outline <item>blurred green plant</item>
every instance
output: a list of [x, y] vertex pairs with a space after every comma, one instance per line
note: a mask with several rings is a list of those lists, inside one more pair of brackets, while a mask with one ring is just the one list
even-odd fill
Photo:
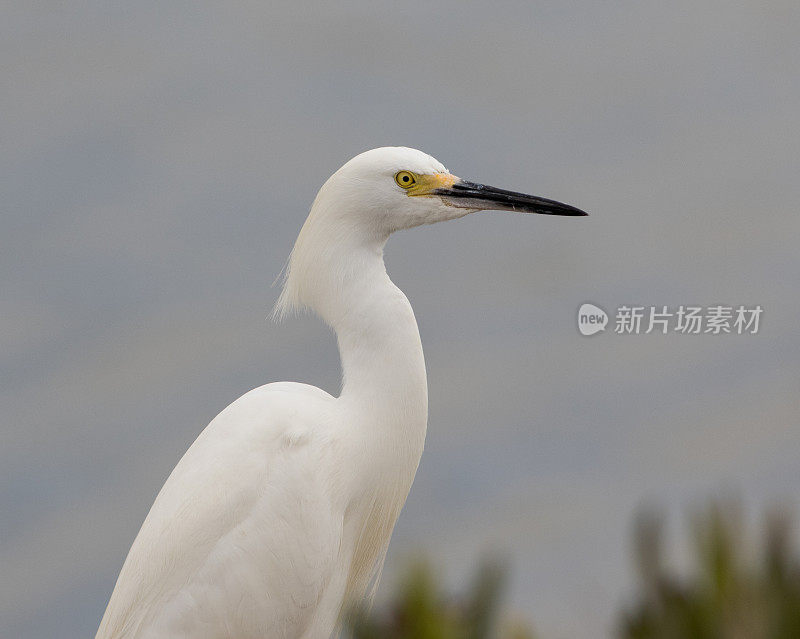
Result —
[[767, 518], [762, 553], [753, 559], [748, 556], [741, 509], [731, 504], [713, 506], [693, 519], [695, 554], [692, 571], [688, 578], [680, 579], [668, 573], [664, 566], [662, 547], [663, 521], [651, 513], [641, 516], [636, 524], [635, 551], [641, 586], [637, 602], [622, 615], [619, 632], [620, 639], [800, 639], [800, 565], [792, 551], [789, 519], [779, 513]]
[[[792, 550], [790, 521], [785, 515], [775, 514], [767, 518], [761, 553], [754, 556], [745, 533], [741, 509], [734, 504], [714, 505], [692, 518], [694, 556], [689, 574], [681, 578], [670, 573], [665, 566], [663, 551], [663, 519], [649, 511], [636, 520], [634, 552], [640, 583], [634, 602], [621, 613], [616, 636], [620, 639], [800, 639], [800, 563]], [[418, 562], [411, 567], [392, 601], [378, 612], [358, 612], [350, 615], [345, 636], [349, 639], [533, 639], [533, 632], [522, 622], [511, 623], [503, 617], [501, 604], [506, 572], [497, 563], [483, 562], [466, 594], [448, 598], [442, 594], [430, 564]]]
[[505, 583], [505, 571], [498, 563], [486, 561], [481, 565], [471, 586], [465, 594], [454, 598], [442, 595], [430, 564], [422, 560], [412, 565], [392, 602], [378, 613], [356, 611], [349, 616], [345, 636], [351, 639], [533, 639], [533, 634], [524, 624], [500, 618], [500, 603]]

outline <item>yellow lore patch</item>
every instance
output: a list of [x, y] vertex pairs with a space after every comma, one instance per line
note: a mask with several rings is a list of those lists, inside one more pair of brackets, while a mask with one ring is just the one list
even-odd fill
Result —
[[448, 173], [442, 173], [422, 175], [418, 174], [410, 174], [414, 180], [412, 184], [406, 187], [400, 182], [409, 172], [399, 172], [396, 177], [398, 184], [406, 190], [408, 196], [427, 196], [433, 194], [434, 190], [449, 188], [460, 179]]

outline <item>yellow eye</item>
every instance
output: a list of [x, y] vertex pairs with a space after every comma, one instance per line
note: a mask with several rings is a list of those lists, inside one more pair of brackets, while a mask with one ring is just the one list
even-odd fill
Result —
[[398, 185], [399, 186], [404, 189], [407, 189], [411, 187], [416, 183], [416, 179], [413, 173], [406, 171], [399, 171], [395, 176], [395, 180]]

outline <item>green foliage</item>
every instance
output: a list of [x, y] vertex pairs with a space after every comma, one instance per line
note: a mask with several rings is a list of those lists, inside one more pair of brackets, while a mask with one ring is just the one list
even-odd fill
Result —
[[638, 602], [622, 616], [619, 635], [623, 639], [800, 639], [800, 566], [791, 551], [790, 530], [786, 518], [775, 516], [768, 519], [761, 557], [747, 561], [741, 514], [736, 508], [715, 506], [694, 520], [695, 559], [693, 572], [688, 579], [681, 580], [669, 574], [664, 568], [661, 546], [662, 523], [652, 515], [641, 517], [637, 524], [636, 551], [641, 587]]
[[533, 639], [532, 633], [523, 626], [513, 626], [509, 623], [498, 624], [499, 605], [504, 584], [504, 570], [494, 563], [484, 563], [479, 570], [468, 592], [458, 598], [446, 598], [441, 593], [430, 565], [420, 561], [411, 568], [393, 602], [379, 614], [360, 612], [351, 615], [349, 623], [349, 638], [357, 639]]
[[[800, 564], [792, 551], [790, 528], [786, 517], [774, 516], [767, 519], [761, 554], [754, 557], [747, 553], [755, 547], [747, 544], [740, 510], [730, 506], [713, 506], [692, 520], [694, 556], [690, 573], [681, 579], [666, 570], [662, 549], [663, 526], [661, 519], [649, 513], [637, 520], [634, 551], [640, 579], [636, 600], [620, 616], [617, 639], [800, 639]], [[351, 615], [346, 636], [350, 639], [532, 639], [534, 634], [525, 626], [499, 623], [505, 572], [495, 564], [484, 563], [466, 594], [453, 598], [443, 597], [430, 564], [418, 563], [411, 568], [392, 602], [378, 613], [362, 613]]]

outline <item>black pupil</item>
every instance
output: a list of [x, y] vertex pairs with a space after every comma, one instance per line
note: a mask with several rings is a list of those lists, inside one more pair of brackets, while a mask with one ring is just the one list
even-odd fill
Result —
[[403, 179], [404, 182], [408, 182], [409, 180], [409, 176], [405, 175], [404, 175], [402, 179]]

